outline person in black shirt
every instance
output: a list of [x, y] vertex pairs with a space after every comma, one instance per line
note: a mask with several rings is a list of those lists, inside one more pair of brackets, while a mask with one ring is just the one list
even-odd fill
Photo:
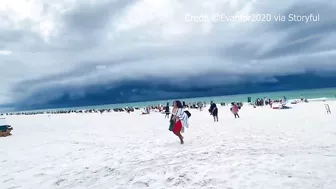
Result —
[[214, 118], [214, 122], [218, 122], [218, 109], [215, 103], [214, 104], [212, 100], [210, 104], [211, 104], [209, 111], [210, 113]]
[[169, 102], [167, 102], [167, 104], [165, 108], [165, 118], [168, 118], [169, 120], [170, 111]]

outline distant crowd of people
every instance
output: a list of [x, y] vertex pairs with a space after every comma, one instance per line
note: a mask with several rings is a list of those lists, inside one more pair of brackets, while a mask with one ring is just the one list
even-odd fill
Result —
[[[267, 99], [266, 97], [262, 98], [257, 98], [254, 103], [255, 104], [251, 103], [251, 105], [254, 105], [254, 107], [259, 106], [270, 106], [272, 108], [273, 103], [285, 104], [287, 103], [287, 99], [285, 95], [283, 98], [279, 99], [272, 100], [269, 98]], [[296, 100], [291, 102], [291, 104], [295, 104], [299, 102], [299, 101], [303, 102], [308, 103], [308, 100], [304, 98], [303, 97], [302, 95], [300, 98], [300, 100]]]
[[[42, 111], [29, 111], [25, 112], [5, 113], [0, 114], [0, 116], [7, 115], [27, 115], [50, 114], [59, 114], [82, 113], [98, 113], [121, 112], [125, 112], [130, 113], [141, 109], [138, 107], [128, 107], [124, 108], [106, 108], [98, 109], [76, 110], [64, 110]], [[142, 114], [149, 114], [154, 111], [155, 112], [161, 112], [166, 114], [166, 118], [169, 118], [169, 103], [167, 103], [166, 106], [160, 104], [156, 105], [152, 105], [142, 108]], [[273, 100], [269, 99], [265, 98], [257, 98], [254, 102], [249, 104], [256, 106], [266, 106], [268, 105], [272, 107], [272, 103], [283, 103], [285, 99], [279, 99]], [[197, 109], [201, 112], [207, 106], [207, 102], [197, 102], [187, 103], [184, 101], [181, 102], [183, 108], [193, 109]], [[244, 104], [241, 102], [231, 102], [231, 110], [235, 117], [239, 118], [238, 112]], [[214, 117], [214, 121], [218, 122], [218, 111], [217, 106], [212, 100], [210, 103], [209, 113]], [[224, 106], [228, 105], [224, 102], [220, 102], [219, 105]], [[308, 102], [305, 98], [301, 97], [301, 101]]]
[[[9, 115], [30, 115], [49, 114], [64, 114], [79, 113], [79, 114], [83, 113], [87, 114], [92, 113], [101, 113], [120, 112], [124, 112], [128, 113], [135, 112], [135, 110], [141, 110], [139, 107], [127, 107], [125, 108], [108, 108], [96, 109], [74, 110], [52, 110], [42, 111], [44, 110], [36, 111], [17, 112], [5, 113], [1, 113], [0, 116]], [[142, 114], [150, 114], [150, 112], [165, 112], [169, 111], [169, 104], [168, 102], [166, 106], [160, 105], [152, 105], [145, 107], [142, 109]], [[183, 108], [193, 109], [197, 109], [201, 111], [207, 106], [207, 102], [198, 102], [188, 103], [188, 104], [184, 101], [181, 102]], [[239, 102], [240, 103], [236, 103], [238, 107], [241, 107], [243, 103]], [[226, 103], [221, 102], [223, 103], [220, 103], [221, 106], [226, 106]], [[210, 106], [214, 106], [215, 105], [211, 100], [210, 105]], [[216, 111], [215, 109], [211, 115], [216, 115]]]
[[21, 112], [5, 113], [1, 113], [0, 116], [9, 115], [31, 115], [48, 114], [61, 114], [80, 113], [101, 113], [101, 114], [105, 112], [107, 113], [112, 112], [126, 112], [128, 113], [133, 112], [136, 110], [140, 110], [140, 108], [136, 107], [127, 107], [125, 108], [118, 108], [110, 109], [106, 108], [102, 109], [96, 109], [78, 110], [66, 110], [42, 111], [33, 111]]

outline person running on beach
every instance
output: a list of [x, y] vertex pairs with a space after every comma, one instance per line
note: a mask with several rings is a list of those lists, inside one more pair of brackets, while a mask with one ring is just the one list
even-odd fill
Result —
[[169, 118], [170, 112], [169, 102], [167, 102], [167, 105], [165, 107], [165, 118]]
[[181, 102], [177, 100], [178, 101], [174, 101], [174, 107], [172, 111], [171, 122], [173, 122], [172, 132], [177, 136], [179, 137], [181, 144], [184, 144], [184, 140], [183, 142], [184, 137], [182, 136], [181, 131], [183, 132], [184, 128], [184, 127], [188, 127], [187, 123], [188, 117], [188, 116], [183, 110], [183, 106]]
[[231, 106], [232, 104], [231, 110], [235, 117], [236, 119], [238, 117], [239, 118], [238, 112], [239, 110], [238, 106], [234, 103], [232, 101]]
[[214, 104], [212, 100], [210, 104], [211, 104], [209, 111], [212, 116], [213, 116], [214, 120], [214, 122], [218, 122], [218, 109], [215, 103]]

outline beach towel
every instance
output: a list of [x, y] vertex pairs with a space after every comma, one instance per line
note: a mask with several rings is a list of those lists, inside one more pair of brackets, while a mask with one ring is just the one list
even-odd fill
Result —
[[176, 114], [176, 117], [177, 115], [182, 124], [182, 128], [181, 132], [183, 133], [185, 128], [188, 128], [189, 124], [188, 126], [188, 117], [187, 113], [180, 108], [179, 108]]
[[173, 129], [173, 131], [172, 132], [177, 135], [177, 134], [181, 133], [183, 128], [182, 124], [180, 120], [176, 121], [178, 122], [175, 122]]

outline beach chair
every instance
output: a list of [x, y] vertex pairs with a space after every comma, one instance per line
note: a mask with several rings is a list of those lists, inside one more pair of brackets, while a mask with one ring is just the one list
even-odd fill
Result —
[[13, 129], [10, 125], [4, 124], [5, 120], [5, 118], [0, 118], [0, 137], [4, 137], [12, 135], [11, 134], [11, 132]]
[[329, 104], [324, 104], [325, 108], [327, 112], [327, 114], [331, 114], [331, 112]]

